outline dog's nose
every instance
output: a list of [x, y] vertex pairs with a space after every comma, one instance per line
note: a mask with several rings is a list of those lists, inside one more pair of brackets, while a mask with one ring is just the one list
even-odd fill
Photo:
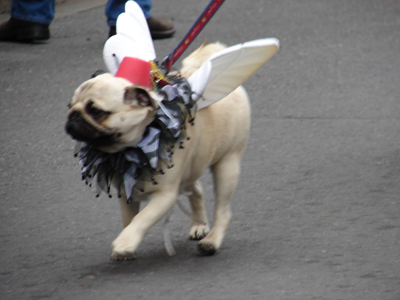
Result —
[[74, 111], [69, 116], [67, 122], [65, 126], [65, 130], [67, 134], [71, 135], [72, 137], [76, 139], [77, 137], [77, 130], [83, 119], [81, 113]]
[[82, 118], [81, 113], [76, 111], [75, 111], [71, 113], [68, 118], [69, 120], [74, 121], [81, 120]]

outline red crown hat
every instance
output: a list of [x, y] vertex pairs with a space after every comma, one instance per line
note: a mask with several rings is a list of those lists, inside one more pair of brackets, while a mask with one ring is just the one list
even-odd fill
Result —
[[151, 77], [151, 67], [150, 63], [144, 60], [132, 57], [124, 57], [114, 77], [119, 77], [124, 78], [128, 80], [134, 84], [138, 84], [142, 86], [146, 87], [150, 89], [152, 88]]

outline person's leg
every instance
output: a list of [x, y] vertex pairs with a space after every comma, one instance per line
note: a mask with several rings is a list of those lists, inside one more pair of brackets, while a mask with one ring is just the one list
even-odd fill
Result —
[[[162, 38], [167, 38], [172, 36], [175, 32], [174, 26], [171, 20], [167, 18], [163, 17], [153, 17], [151, 13], [152, 3], [150, 0], [134, 0], [141, 8], [147, 20], [150, 31], [153, 39]], [[116, 20], [119, 15], [124, 11], [126, 0], [109, 0], [106, 6], [105, 11], [107, 18], [107, 22], [110, 27], [109, 36], [113, 36], [116, 32]]]
[[[117, 17], [125, 10], [125, 6], [126, 0], [109, 0], [106, 5], [105, 9], [105, 13], [107, 17], [107, 22], [109, 26], [115, 26]], [[135, 2], [140, 6], [146, 18], [147, 19], [151, 17], [151, 13], [150, 11], [152, 7], [152, 2], [149, 0], [136, 0]]]
[[151, 9], [153, 5], [151, 1], [149, 0], [134, 0], [141, 8], [146, 18], [147, 19], [148, 19], [152, 16], [151, 13]]
[[54, 18], [54, 11], [55, 13], [54, 4], [54, 0], [13, 0], [11, 11], [11, 17], [20, 20], [28, 21], [41, 24], [50, 25], [50, 24]]
[[54, 18], [54, 0], [13, 0], [11, 11], [11, 18], [7, 21], [0, 24], [0, 40], [5, 41], [17, 41], [30, 42], [36, 40], [44, 40], [49, 39], [50, 35], [49, 26]]

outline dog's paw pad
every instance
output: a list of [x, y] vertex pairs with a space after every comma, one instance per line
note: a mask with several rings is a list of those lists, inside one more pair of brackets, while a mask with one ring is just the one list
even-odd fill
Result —
[[192, 226], [189, 233], [189, 239], [194, 240], [200, 240], [207, 236], [207, 235], [209, 231], [209, 227], [206, 225], [198, 225], [196, 226]]
[[136, 253], [128, 253], [122, 254], [114, 252], [113, 252], [111, 256], [111, 260], [116, 261], [125, 261], [134, 260], [136, 257]]
[[211, 243], [205, 243], [199, 242], [198, 245], [198, 250], [199, 254], [204, 256], [209, 255], [214, 255], [217, 251], [216, 247]]

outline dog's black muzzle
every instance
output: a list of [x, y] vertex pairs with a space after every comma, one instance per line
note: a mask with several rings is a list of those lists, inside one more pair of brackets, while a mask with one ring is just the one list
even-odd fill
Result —
[[107, 146], [113, 143], [115, 134], [106, 133], [101, 131], [94, 127], [85, 120], [82, 116], [80, 112], [72, 112], [67, 121], [65, 127], [65, 131], [74, 139], [78, 141], [83, 141], [88, 143], [94, 146]]

